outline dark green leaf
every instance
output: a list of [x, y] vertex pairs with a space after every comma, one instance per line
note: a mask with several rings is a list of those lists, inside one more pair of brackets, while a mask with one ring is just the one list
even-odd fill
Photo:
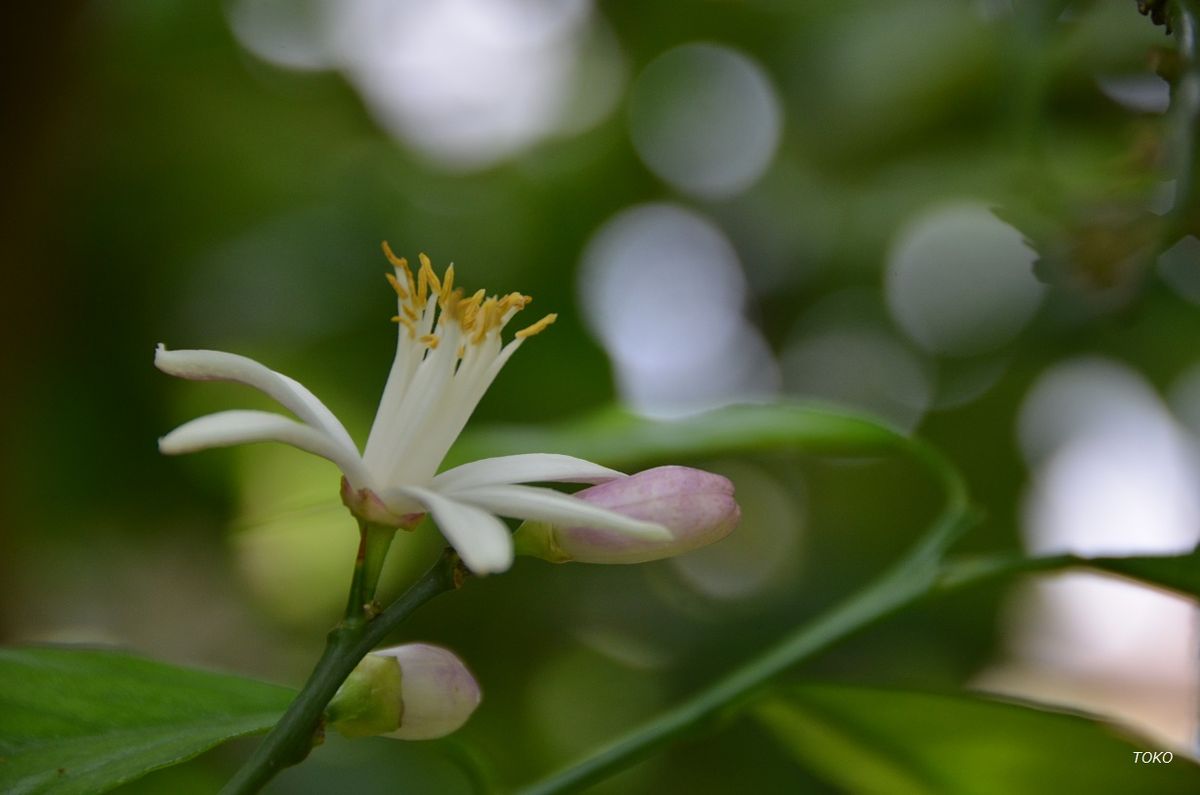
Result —
[[1146, 584], [1200, 598], [1200, 546], [1189, 553], [1181, 555], [1111, 557], [1086, 558], [1073, 555], [1065, 555], [1036, 558], [1008, 555], [983, 556], [955, 560], [945, 563], [938, 586], [943, 590], [952, 590], [963, 585], [1025, 574], [1056, 571], [1072, 568], [1089, 568], [1133, 579]]
[[274, 724], [296, 693], [290, 689], [243, 678], [177, 667], [115, 651], [62, 647], [0, 649], [0, 793], [100, 793], [158, 768], [184, 761], [226, 740], [265, 730]]
[[804, 685], [794, 687], [758, 708], [758, 716], [797, 760], [846, 791], [895, 795], [998, 795], [1077, 792], [1098, 793], [1200, 793], [1200, 767], [1176, 754], [1170, 763], [1136, 763], [1133, 752], [1163, 750], [1158, 745], [1139, 743], [1102, 723], [1076, 715], [974, 696], [938, 694], [840, 685]]
[[550, 452], [574, 455], [613, 466], [642, 466], [659, 462], [751, 452], [771, 448], [792, 448], [812, 453], [834, 455], [878, 455], [901, 446], [907, 441], [900, 433], [874, 420], [831, 409], [801, 404], [766, 404], [732, 406], [676, 420], [653, 420], [616, 409], [609, 409], [559, 425], [493, 426], [464, 433], [445, 461], [444, 468], [485, 457], [532, 452]]
[[1104, 558], [1083, 562], [1088, 566], [1135, 579], [1200, 598], [1200, 546], [1188, 554], [1175, 556], [1143, 556], [1119, 558]]

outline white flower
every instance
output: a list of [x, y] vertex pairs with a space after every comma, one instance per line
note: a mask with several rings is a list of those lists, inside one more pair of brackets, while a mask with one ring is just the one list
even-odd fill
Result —
[[383, 244], [395, 271], [387, 276], [398, 297], [398, 347], [365, 449], [361, 455], [351, 436], [330, 410], [300, 383], [247, 357], [217, 351], [156, 349], [155, 365], [165, 373], [189, 379], [235, 381], [261, 390], [292, 412], [297, 420], [269, 412], [243, 410], [218, 412], [187, 422], [159, 440], [159, 449], [168, 455], [258, 441], [279, 441], [331, 460], [343, 472], [343, 501], [362, 520], [408, 528], [427, 510], [468, 567], [477, 574], [503, 571], [512, 564], [512, 535], [496, 515], [563, 525], [585, 525], [652, 539], [670, 538], [664, 526], [627, 517], [551, 489], [516, 484], [535, 482], [603, 483], [626, 475], [584, 460], [557, 454], [512, 455], [471, 462], [437, 474], [441, 462], [500, 369], [523, 342], [556, 320], [549, 314], [502, 344], [501, 329], [532, 299], [519, 293], [485, 298], [483, 289], [468, 297], [454, 287], [453, 265], [440, 280], [423, 254], [417, 276]]

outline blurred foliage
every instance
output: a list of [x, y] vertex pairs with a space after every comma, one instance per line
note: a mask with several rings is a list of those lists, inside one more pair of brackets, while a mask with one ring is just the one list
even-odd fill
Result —
[[[456, 263], [465, 285], [528, 292], [560, 321], [520, 351], [480, 406], [475, 424], [558, 422], [609, 406], [621, 393], [613, 362], [587, 326], [577, 264], [592, 234], [618, 211], [648, 202], [674, 202], [707, 216], [733, 243], [749, 289], [742, 311], [778, 358], [808, 333], [869, 325], [929, 375], [932, 397], [916, 429], [960, 466], [989, 519], [965, 544], [978, 550], [1016, 549], [1029, 472], [1013, 424], [1030, 384], [1051, 365], [1086, 353], [1123, 361], [1164, 393], [1195, 361], [1200, 311], [1155, 268], [1154, 245], [1172, 143], [1163, 114], [1120, 102], [1099, 78], [1154, 78], [1171, 44], [1127, 2], [720, 2], [644, 0], [596, 5], [597, 35], [615, 41], [624, 70], [617, 107], [588, 129], [540, 138], [485, 169], [448, 168], [388, 131], [344, 72], [282, 69], [247, 51], [230, 29], [235, 3], [94, 0], [13, 11], [10, 78], [19, 84], [5, 121], [3, 351], [10, 376], [3, 394], [5, 510], [0, 546], [0, 641], [83, 640], [122, 643], [161, 659], [220, 667], [296, 684], [305, 676], [339, 604], [304, 586], [311, 576], [337, 579], [338, 558], [353, 548], [353, 522], [334, 508], [337, 472], [292, 450], [245, 449], [163, 460], [153, 440], [197, 412], [246, 405], [247, 394], [228, 386], [181, 387], [151, 367], [153, 345], [225, 348], [253, 356], [311, 386], [363, 439], [392, 354], [391, 306], [377, 242]], [[763, 497], [762, 523], [784, 516], [794, 537], [782, 582], [724, 599], [674, 561], [640, 567], [557, 567], [526, 561], [420, 613], [403, 635], [450, 645], [471, 664], [487, 693], [483, 708], [455, 739], [401, 748], [388, 742], [332, 743], [273, 789], [301, 793], [353, 774], [358, 792], [385, 791], [407, 776], [423, 791], [463, 791], [464, 757], [502, 785], [529, 780], [702, 685], [870, 578], [902, 550], [934, 511], [935, 497], [919, 469], [893, 458], [857, 462], [775, 451], [738, 460], [678, 460], [735, 472]], [[925, 208], [966, 200], [988, 205], [1033, 243], [1047, 293], [1031, 323], [999, 349], [962, 360], [936, 356], [910, 341], [888, 313], [884, 268], [900, 229]], [[702, 40], [744, 52], [768, 75], [782, 110], [782, 134], [768, 171], [742, 193], [697, 199], [659, 179], [629, 140], [629, 81], [670, 48]], [[997, 656], [999, 588], [922, 608], [806, 666], [802, 675], [935, 688], [957, 687]], [[822, 791], [753, 721], [738, 721], [636, 768], [595, 791]], [[171, 792], [222, 778], [238, 764], [237, 753], [214, 752], [158, 779]], [[437, 539], [427, 532], [393, 562], [392, 589]], [[665, 314], [680, 300], [673, 290], [654, 297]], [[831, 398], [791, 387], [786, 398]]]
[[902, 795], [950, 792], [974, 795], [1053, 791], [1080, 787], [1095, 791], [1125, 792], [1151, 790], [1157, 793], [1190, 792], [1195, 788], [1195, 770], [1189, 766], [1156, 765], [1142, 769], [1131, 763], [1131, 754], [1142, 751], [1137, 745], [1075, 715], [1031, 711], [1020, 705], [967, 696], [825, 685], [799, 685], [757, 711], [761, 718], [805, 763], [820, 770], [850, 792], [884, 792]]

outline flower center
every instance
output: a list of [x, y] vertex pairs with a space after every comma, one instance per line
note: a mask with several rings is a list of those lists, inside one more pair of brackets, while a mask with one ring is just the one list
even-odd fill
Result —
[[508, 322], [533, 299], [520, 293], [486, 297], [484, 289], [467, 296], [456, 285], [453, 265], [439, 278], [425, 255], [420, 255], [420, 266], [415, 273], [406, 260], [395, 255], [385, 241], [382, 249], [395, 270], [386, 276], [398, 298], [398, 313], [391, 319], [400, 326], [397, 352], [364, 453], [364, 462], [372, 474], [371, 488], [379, 489], [398, 484], [423, 485], [430, 481], [445, 455], [505, 362], [528, 337], [536, 335], [556, 320], [553, 313], [518, 331], [506, 345], [501, 342], [501, 332]]

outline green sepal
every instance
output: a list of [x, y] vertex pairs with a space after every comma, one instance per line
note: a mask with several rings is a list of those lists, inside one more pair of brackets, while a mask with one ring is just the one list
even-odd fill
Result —
[[560, 548], [556, 540], [553, 527], [550, 523], [531, 520], [526, 520], [515, 530], [513, 538], [515, 555], [533, 557], [555, 563], [562, 563], [571, 561], [572, 557]]
[[347, 737], [365, 737], [390, 733], [398, 729], [403, 711], [401, 687], [401, 670], [396, 658], [368, 654], [343, 683], [326, 711], [328, 725]]

